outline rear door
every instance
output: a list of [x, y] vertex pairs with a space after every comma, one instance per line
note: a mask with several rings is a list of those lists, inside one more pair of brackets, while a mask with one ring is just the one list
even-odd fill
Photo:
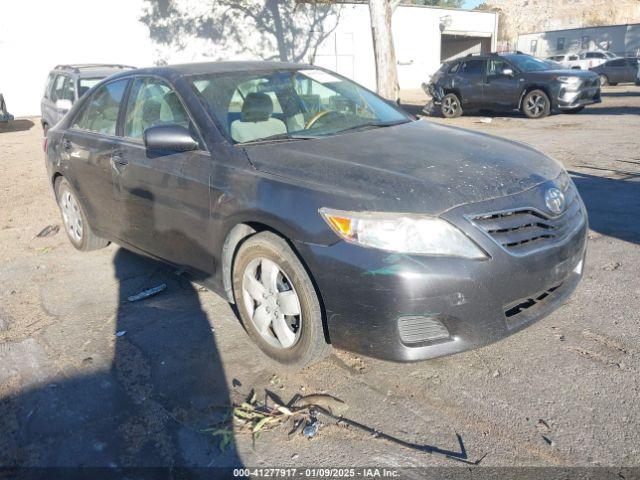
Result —
[[616, 60], [612, 60], [602, 65], [601, 69], [602, 68], [608, 78], [610, 83], [617, 83], [621, 82], [624, 77], [626, 67], [626, 63], [624, 59], [618, 59]]
[[[488, 107], [503, 110], [516, 108], [518, 104], [520, 95], [520, 85], [519, 76], [512, 65], [502, 58], [487, 59], [485, 80], [483, 92], [483, 104]], [[510, 74], [504, 74], [505, 70], [513, 72]]]
[[627, 58], [626, 61], [625, 75], [623, 80], [620, 81], [624, 82], [635, 82], [637, 77], [638, 69], [638, 58]]
[[180, 97], [171, 85], [162, 79], [154, 77], [136, 77], [132, 83], [122, 121], [122, 138], [113, 153], [114, 163], [114, 187], [117, 191], [122, 215], [118, 238], [134, 247], [178, 265], [183, 265], [193, 272], [209, 274], [215, 269], [211, 248], [209, 184], [213, 168], [212, 159], [200, 140], [200, 150], [181, 153], [161, 154], [147, 151], [143, 141], [144, 131], [149, 127], [165, 124], [177, 124], [189, 129], [195, 138], [200, 139], [197, 129]]
[[452, 86], [460, 92], [463, 108], [477, 108], [483, 105], [483, 78], [485, 61], [480, 59], [472, 59], [463, 61], [454, 76]]
[[69, 179], [73, 184], [89, 214], [91, 224], [94, 229], [108, 238], [113, 238], [120, 221], [117, 202], [112, 189], [112, 153], [119, 140], [117, 136], [117, 122], [121, 103], [129, 80], [122, 79], [111, 82], [100, 87], [83, 104], [72, 120], [71, 125], [64, 133], [61, 144], [63, 158], [69, 165]]

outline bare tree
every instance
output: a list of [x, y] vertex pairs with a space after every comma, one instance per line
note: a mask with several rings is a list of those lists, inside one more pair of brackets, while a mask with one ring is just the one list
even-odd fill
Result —
[[393, 11], [398, 2], [391, 0], [369, 0], [369, 5], [376, 69], [377, 93], [390, 100], [397, 101], [399, 98], [399, 89], [396, 58], [393, 40], [391, 23]]

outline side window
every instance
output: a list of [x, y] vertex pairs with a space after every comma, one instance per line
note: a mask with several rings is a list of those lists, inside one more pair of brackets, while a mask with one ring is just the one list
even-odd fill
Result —
[[55, 80], [53, 86], [50, 98], [54, 102], [58, 100], [63, 98], [63, 94], [64, 84], [67, 77], [64, 75], [58, 75]]
[[52, 73], [50, 73], [47, 79], [44, 91], [44, 97], [48, 99], [50, 98], [51, 94], [52, 86], [54, 81], [55, 75]]
[[580, 58], [576, 55], [572, 55], [568, 57], [568, 60], [571, 61], [575, 61], [579, 59]]
[[115, 135], [120, 104], [128, 81], [128, 79], [121, 80], [109, 83], [96, 90], [84, 105], [82, 110], [75, 118], [71, 127], [109, 135]]
[[186, 128], [190, 127], [189, 117], [173, 89], [163, 82], [153, 78], [138, 78], [134, 81], [128, 101], [124, 125], [124, 137], [142, 140], [144, 131], [151, 126], [166, 124], [177, 124]]
[[480, 60], [470, 60], [465, 62], [464, 62], [461, 69], [464, 74], [470, 75], [481, 74], [483, 66], [484, 61]]
[[69, 100], [73, 102], [75, 98], [75, 88], [73, 79], [67, 77], [63, 87], [61, 95], [58, 99], [64, 99]]
[[511, 68], [509, 64], [503, 60], [492, 60], [494, 59], [488, 61], [487, 71], [487, 75], [492, 77], [499, 76], [503, 75], [503, 69]]
[[450, 68], [448, 73], [454, 73], [458, 72], [458, 71], [460, 67], [460, 63], [454, 63]]

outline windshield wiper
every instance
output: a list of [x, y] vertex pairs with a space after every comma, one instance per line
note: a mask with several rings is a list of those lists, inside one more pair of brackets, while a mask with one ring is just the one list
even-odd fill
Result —
[[387, 122], [369, 122], [357, 125], [340, 130], [334, 133], [338, 134], [347, 132], [352, 131], [356, 131], [361, 129], [374, 128], [378, 128], [389, 127], [406, 123], [408, 123], [412, 120], [401, 120], [403, 121]]
[[240, 143], [241, 145], [245, 145], [266, 142], [272, 141], [287, 140], [306, 140], [320, 138], [312, 135], [307, 135], [284, 133], [280, 133], [265, 137]]

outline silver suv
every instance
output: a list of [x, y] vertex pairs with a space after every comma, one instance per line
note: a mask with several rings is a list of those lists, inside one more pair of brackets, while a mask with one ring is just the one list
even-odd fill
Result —
[[48, 129], [60, 120], [77, 100], [93, 86], [103, 79], [111, 75], [134, 67], [116, 64], [76, 64], [72, 65], [57, 65], [49, 74], [41, 103], [41, 120], [45, 135]]

